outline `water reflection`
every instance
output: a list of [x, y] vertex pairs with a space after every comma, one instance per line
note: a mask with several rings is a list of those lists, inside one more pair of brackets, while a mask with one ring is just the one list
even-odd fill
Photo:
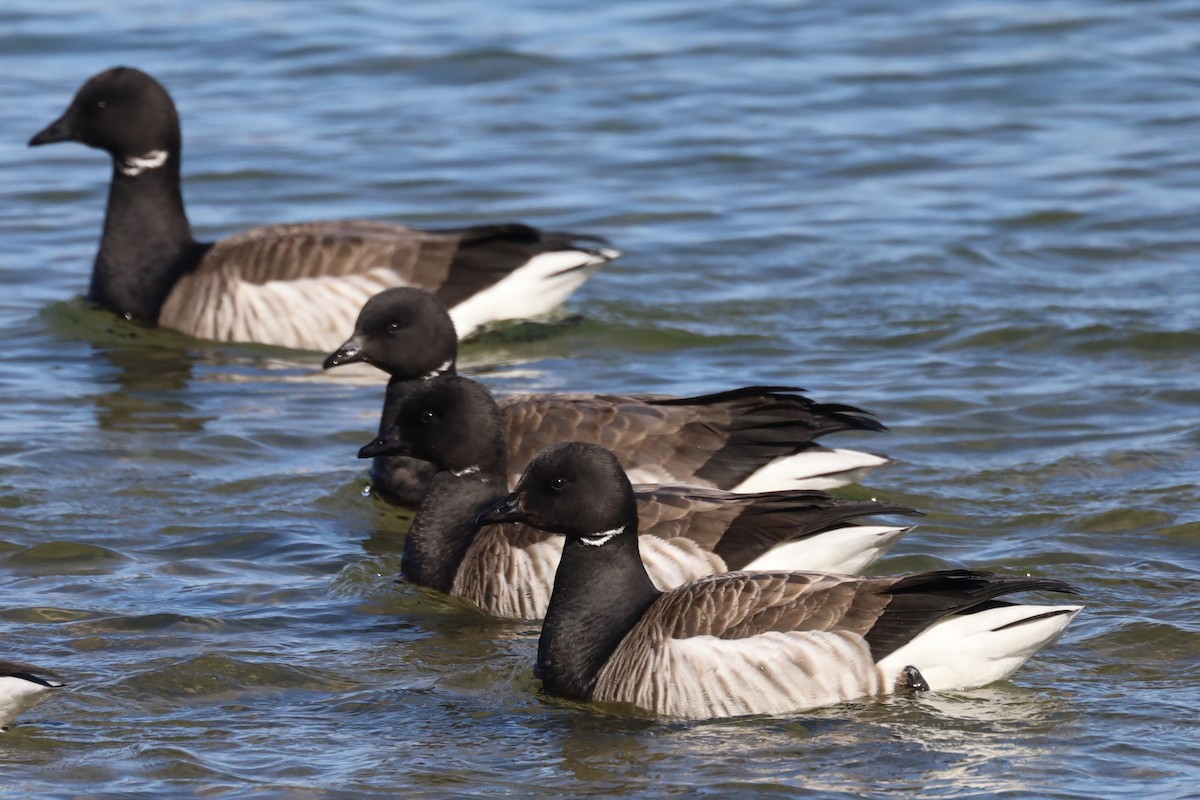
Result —
[[112, 390], [92, 396], [98, 411], [97, 424], [107, 430], [173, 429], [190, 432], [202, 430], [213, 417], [197, 414], [194, 406], [185, 400], [184, 392], [192, 379], [192, 368], [195, 360], [190, 353], [143, 346], [97, 349], [96, 353], [114, 368]]
[[187, 401], [184, 391], [192, 381], [196, 355], [186, 346], [188, 339], [164, 331], [121, 320], [104, 311], [78, 301], [53, 303], [41, 315], [50, 333], [60, 339], [85, 342], [90, 345], [94, 363], [102, 363], [109, 368], [96, 370], [93, 375], [96, 384], [110, 388], [86, 395], [96, 406], [98, 426], [106, 430], [153, 430], [172, 429], [191, 432], [201, 430], [212, 417], [198, 415], [193, 404]]
[[613, 790], [632, 791], [653, 786], [658, 779], [740, 794], [787, 786], [821, 792], [823, 796], [854, 796], [886, 786], [912, 797], [935, 796], [956, 788], [988, 792], [1029, 792], [1037, 789], [1024, 781], [1025, 766], [1054, 758], [1057, 721], [1063, 717], [1063, 704], [1043, 694], [1004, 684], [956, 695], [901, 696], [851, 703], [786, 719], [753, 718], [692, 723], [665, 723], [629, 716], [612, 716], [591, 708], [541, 699], [550, 713], [529, 721], [556, 770], [577, 780], [610, 785]]

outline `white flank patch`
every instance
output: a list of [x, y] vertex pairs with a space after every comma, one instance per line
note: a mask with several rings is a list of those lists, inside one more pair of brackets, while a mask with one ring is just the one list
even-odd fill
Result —
[[463, 339], [485, 324], [495, 321], [533, 317], [547, 313], [561, 304], [601, 266], [619, 255], [618, 251], [608, 249], [597, 252], [567, 250], [544, 253], [536, 256], [492, 286], [476, 294], [453, 307], [450, 311], [458, 336]]
[[386, 289], [406, 285], [391, 268], [379, 267], [362, 274], [270, 281], [262, 285], [241, 281], [233, 270], [199, 270], [183, 277], [173, 289], [159, 316], [159, 324], [194, 336], [220, 341], [253, 342], [327, 353], [339, 347], [353, 328], [359, 312], [369, 298]]
[[50, 687], [13, 676], [2, 676], [0, 680], [0, 727], [6, 726], [18, 715], [42, 700], [49, 691], [62, 685], [56, 682]]
[[[545, 540], [524, 546], [513, 546], [503, 533], [501, 526], [487, 526], [471, 546], [455, 578], [452, 594], [466, 599], [492, 615], [518, 619], [540, 619], [545, 617], [564, 542], [562, 536], [552, 536]], [[672, 588], [724, 569], [724, 563], [712, 553], [704, 550], [692, 540], [682, 538], [670, 540], [648, 535], [638, 537], [641, 557], [654, 584], [661, 590]], [[605, 532], [599, 536], [608, 537], [611, 532]]]
[[553, 539], [524, 548], [513, 550], [511, 562], [502, 577], [504, 586], [508, 587], [505, 600], [501, 605], [500, 616], [522, 619], [544, 619], [550, 601], [556, 570], [561, 558], [561, 550], [565, 540], [561, 536]]
[[866, 471], [888, 463], [889, 459], [878, 455], [851, 450], [821, 448], [776, 459], [757, 471], [731, 490], [740, 493], [752, 493], [783, 490], [810, 489], [828, 489], [843, 486], [860, 478]]
[[[241, 281], [236, 264], [218, 270], [205, 268], [201, 268], [182, 277], [168, 296], [157, 321], [160, 325], [197, 337], [219, 341], [252, 342], [327, 353], [341, 346], [367, 299], [386, 289], [408, 285], [391, 267], [377, 267], [364, 273], [291, 279], [283, 278], [260, 284]], [[620, 254], [607, 249], [597, 254], [580, 251], [562, 251], [539, 255], [490, 288], [459, 304], [450, 311], [460, 338], [491, 321], [526, 317], [548, 312], [561, 303], [600, 266]], [[140, 171], [160, 164], [152, 163], [161, 151], [127, 163]]]
[[488, 613], [500, 617], [531, 620], [544, 618], [549, 601], [565, 538], [556, 536], [521, 547], [513, 546], [501, 526], [486, 526], [471, 546], [455, 578], [451, 593], [475, 604]]
[[127, 176], [137, 176], [149, 169], [156, 169], [165, 164], [169, 156], [169, 152], [165, 150], [153, 150], [141, 156], [123, 160], [119, 164], [120, 172]]
[[[619, 680], [623, 696], [595, 699], [631, 702], [666, 717], [693, 719], [740, 716], [750, 714], [782, 714], [823, 706], [881, 692], [879, 678], [865, 643], [858, 635], [841, 632], [806, 631], [802, 632], [769, 632], [746, 638], [731, 640], [702, 636], [670, 640], [643, 659], [638, 659], [638, 670], [622, 679], [602, 672], [597, 685]], [[619, 647], [612, 661], [624, 655]]]
[[710, 574], [728, 571], [724, 561], [712, 552], [704, 549], [693, 540], [683, 537], [668, 539], [651, 535], [641, 535], [639, 539], [639, 550], [641, 559], [655, 587], [662, 591], [677, 587]]
[[[1008, 678], [1037, 650], [1055, 641], [1084, 606], [1013, 605], [948, 618], [937, 623], [908, 643], [879, 662], [879, 668], [886, 684], [893, 687], [904, 667], [912, 665], [919, 670], [932, 691], [956, 691], [974, 688]], [[1055, 611], [1066, 612], [1021, 624], [1014, 624]]]
[[749, 571], [818, 571], [857, 574], [880, 558], [897, 542], [913, 528], [911, 527], [849, 525], [798, 540], [783, 542], [741, 569]]
[[478, 473], [480, 470], [480, 466], [470, 466], [458, 471], [451, 470], [450, 472], [454, 477], [459, 478]]
[[589, 536], [580, 537], [580, 541], [589, 546], [601, 546], [625, 530], [625, 526], [619, 526], [619, 527], [596, 533]]

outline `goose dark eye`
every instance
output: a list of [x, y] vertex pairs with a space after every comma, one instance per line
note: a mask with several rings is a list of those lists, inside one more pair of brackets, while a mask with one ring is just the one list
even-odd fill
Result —
[[401, 327], [399, 323], [393, 322], [388, 325], [388, 333], [395, 333], [399, 331]]
[[550, 486], [553, 490], [558, 491], [564, 488], [567, 482], [565, 478], [559, 476], [551, 479], [549, 483]]
[[419, 418], [422, 423], [426, 424], [431, 423], [436, 421], [437, 415], [432, 411], [425, 411], [421, 413]]
[[103, 100], [99, 100], [97, 103], [97, 107], [100, 109], [105, 109], [107, 105], [107, 101]]

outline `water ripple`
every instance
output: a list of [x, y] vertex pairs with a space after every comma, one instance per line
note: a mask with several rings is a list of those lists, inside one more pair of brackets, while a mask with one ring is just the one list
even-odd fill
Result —
[[[43, 797], [131, 794], [326, 797], [562, 796], [714, 795], [1184, 797], [1200, 778], [1196, 746], [1199, 406], [1194, 353], [1200, 348], [1194, 62], [1200, 13], [1185, 0], [1099, 6], [1081, 3], [783, 4], [766, 0], [708, 7], [681, 0], [597, 4], [361, 3], [330, 8], [276, 4], [12, 3], [0, 7], [0, 198], [0, 335], [0, 555], [4, 654], [61, 669], [71, 688], [25, 714], [0, 743], [9, 793]], [[319, 355], [203, 342], [119, 320], [84, 303], [110, 169], [101, 154], [81, 147], [25, 148], [86, 75], [115, 63], [139, 64], [169, 85], [184, 116], [184, 190], [195, 234], [213, 239], [257, 223], [356, 216], [440, 227], [510, 219], [609, 236], [624, 251], [552, 320], [499, 327], [464, 347], [463, 368], [499, 391], [646, 391], [689, 394], [756, 382], [805, 386], [814, 398], [871, 407], [891, 429], [886, 436], [836, 434], [827, 443], [886, 452], [895, 462], [846, 494], [887, 497], [928, 513], [878, 573], [964, 566], [1058, 577], [1080, 587], [1087, 607], [1062, 642], [1038, 655], [1011, 681], [970, 693], [858, 702], [784, 719], [670, 725], [543, 698], [531, 670], [537, 627], [490, 621], [458, 603], [396, 580], [408, 516], [363, 493], [367, 472], [353, 451], [375, 431], [383, 381], [372, 371], [322, 373]]]

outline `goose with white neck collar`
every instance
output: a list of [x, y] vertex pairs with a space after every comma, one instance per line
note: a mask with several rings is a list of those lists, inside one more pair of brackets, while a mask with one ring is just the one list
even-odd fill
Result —
[[594, 445], [574, 441], [547, 448], [528, 466], [516, 490], [479, 516], [479, 525], [519, 522], [564, 535], [565, 542], [541, 636], [535, 670], [546, 692], [569, 699], [636, 706], [666, 718], [699, 719], [757, 714], [786, 714], [904, 689], [945, 692], [974, 688], [1009, 677], [1038, 649], [1056, 640], [1082, 608], [1078, 605], [1024, 605], [999, 598], [1025, 591], [1076, 592], [1058, 580], [953, 570], [883, 578], [866, 578], [819, 572], [744, 571], [709, 576], [664, 592], [651, 582], [639, 551], [638, 516], [634, 492], [613, 454]]
[[206, 339], [269, 344], [325, 352], [337, 346], [364, 302], [382, 289], [413, 284], [432, 290], [451, 308], [460, 334], [465, 336], [492, 321], [541, 315], [558, 306], [596, 270], [620, 254], [598, 237], [543, 231], [517, 223], [439, 230], [419, 230], [375, 220], [324, 221], [262, 226], [209, 244], [193, 239], [181, 192], [182, 134], [176, 106], [166, 89], [150, 75], [133, 68], [117, 67], [93, 76], [80, 88], [65, 113], [29, 140], [30, 147], [72, 140], [107, 152], [114, 162], [106, 216], [87, 299], [127, 318], [160, 325]]

